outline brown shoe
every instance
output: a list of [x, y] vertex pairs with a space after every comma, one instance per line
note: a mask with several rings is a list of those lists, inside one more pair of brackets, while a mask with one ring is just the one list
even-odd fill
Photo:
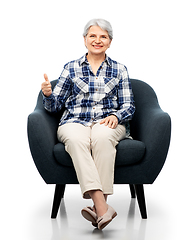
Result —
[[111, 219], [114, 219], [117, 215], [116, 211], [110, 206], [108, 204], [108, 211], [102, 216], [97, 219], [98, 227], [98, 229], [102, 230], [104, 228], [113, 220]]
[[92, 207], [86, 207], [82, 209], [81, 213], [84, 218], [89, 221], [93, 223], [91, 224], [95, 227], [96, 227], [98, 226], [97, 221], [97, 214], [94, 212]]

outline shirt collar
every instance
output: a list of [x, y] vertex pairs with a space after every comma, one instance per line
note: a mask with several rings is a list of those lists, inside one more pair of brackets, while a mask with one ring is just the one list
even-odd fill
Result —
[[[80, 67], [83, 63], [89, 64], [89, 63], [87, 59], [87, 53], [79, 60], [79, 63]], [[112, 61], [107, 55], [106, 53], [106, 57], [104, 61], [105, 62], [111, 67], [112, 65]]]

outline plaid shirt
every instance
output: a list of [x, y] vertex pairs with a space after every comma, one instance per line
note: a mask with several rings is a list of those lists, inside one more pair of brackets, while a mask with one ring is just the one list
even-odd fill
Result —
[[131, 119], [134, 113], [135, 109], [132, 90], [128, 75], [127, 68], [123, 65], [114, 61], [107, 56], [99, 68], [95, 76], [85, 54], [83, 57], [79, 59], [66, 64], [51, 95], [48, 97], [43, 96], [43, 103], [46, 110], [50, 112], [58, 112], [64, 107], [64, 111], [59, 124], [60, 125], [71, 122], [80, 123], [86, 126], [91, 126], [92, 122], [97, 122], [110, 115], [116, 115], [119, 123], [122, 124]]

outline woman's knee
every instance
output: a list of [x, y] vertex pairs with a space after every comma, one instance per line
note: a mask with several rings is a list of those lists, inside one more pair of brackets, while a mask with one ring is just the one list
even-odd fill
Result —
[[89, 131], [85, 127], [80, 124], [65, 124], [58, 128], [57, 137], [58, 135], [58, 140], [63, 143], [67, 143], [66, 142], [73, 144], [77, 144], [83, 142], [84, 142], [88, 143], [89, 135]]
[[97, 126], [94, 130], [93, 128], [91, 137], [92, 143], [95, 143], [100, 142], [98, 143], [103, 144], [114, 142], [116, 143], [116, 141], [112, 131], [114, 129], [108, 128], [110, 127], [103, 125], [99, 125], [101, 126]]
[[101, 125], [99, 123], [97, 124], [96, 124], [92, 130], [92, 134], [91, 139], [93, 143], [95, 143], [100, 142], [98, 143], [105, 145], [107, 142], [107, 144], [111, 144], [112, 142], [112, 145], [116, 146], [120, 140], [124, 138], [126, 134], [126, 130], [125, 126], [121, 125], [118, 125], [117, 128], [113, 129], [108, 127], [109, 126]]

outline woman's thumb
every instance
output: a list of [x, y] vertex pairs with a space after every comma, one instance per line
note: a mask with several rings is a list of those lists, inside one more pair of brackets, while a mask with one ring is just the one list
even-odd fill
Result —
[[44, 78], [46, 82], [47, 80], [49, 83], [49, 80], [47, 74], [44, 74]]

